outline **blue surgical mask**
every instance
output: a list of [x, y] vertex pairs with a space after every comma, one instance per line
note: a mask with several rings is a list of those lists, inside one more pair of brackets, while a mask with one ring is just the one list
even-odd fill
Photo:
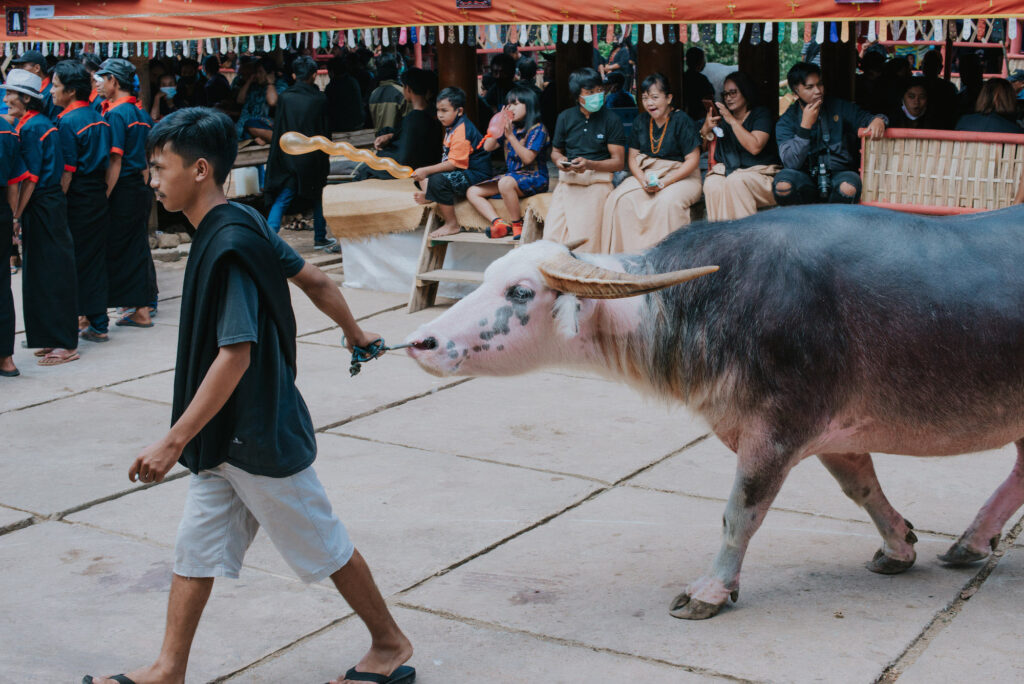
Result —
[[589, 95], [583, 96], [583, 108], [592, 113], [600, 111], [604, 104], [604, 93], [600, 92]]
[[172, 99], [176, 96], [177, 88], [172, 86], [170, 87], [161, 87], [160, 90], [168, 99]]

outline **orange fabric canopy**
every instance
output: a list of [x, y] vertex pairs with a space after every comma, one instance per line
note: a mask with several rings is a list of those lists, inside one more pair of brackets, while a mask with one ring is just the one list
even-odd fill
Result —
[[[687, 0], [493, 0], [491, 9], [457, 9], [455, 0], [349, 0], [345, 1], [165, 0], [55, 0], [52, 17], [27, 18], [27, 37], [0, 34], [0, 41], [158, 41], [392, 26], [477, 24], [713, 23], [751, 21], [860, 20], [879, 18], [945, 18], [1010, 17], [1024, 14], [1020, 0], [885, 0], [879, 4], [841, 4], [831, 0], [715, 0], [711, 2]], [[34, 1], [4, 2], [4, 8], [35, 6], [32, 14], [49, 14]]]

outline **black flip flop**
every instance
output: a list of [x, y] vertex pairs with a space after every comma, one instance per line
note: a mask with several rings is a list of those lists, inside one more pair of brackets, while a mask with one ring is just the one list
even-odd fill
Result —
[[[135, 682], [123, 674], [118, 674], [109, 678], [120, 684], [136, 684]], [[93, 684], [94, 680], [91, 675], [87, 675], [83, 677], [82, 684]]]
[[376, 674], [357, 671], [354, 667], [349, 669], [345, 675], [345, 679], [355, 681], [362, 681], [373, 682], [376, 684], [412, 684], [415, 680], [416, 670], [412, 667], [403, 665], [399, 667], [389, 675]]

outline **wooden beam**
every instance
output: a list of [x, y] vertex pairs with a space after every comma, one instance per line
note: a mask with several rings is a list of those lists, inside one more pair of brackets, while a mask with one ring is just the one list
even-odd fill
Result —
[[483, 130], [487, 123], [479, 121], [476, 45], [440, 43], [436, 46], [437, 52], [439, 88], [454, 87], [462, 89], [466, 95], [465, 115]]
[[655, 42], [646, 43], [642, 42], [637, 47], [637, 58], [636, 81], [639, 96], [639, 84], [647, 77], [656, 72], [663, 74], [669, 80], [669, 86], [674, 94], [674, 105], [682, 107], [683, 98], [684, 44], [678, 42], [674, 44], [666, 42], [660, 45]]
[[580, 40], [579, 42], [558, 43], [556, 49], [555, 71], [557, 92], [558, 111], [560, 112], [571, 107], [575, 104], [568, 87], [570, 74], [577, 69], [593, 66], [593, 47], [591, 43]]
[[857, 65], [857, 51], [855, 41], [851, 40], [847, 42], [831, 42], [827, 41], [821, 46], [821, 57], [822, 77], [825, 87], [826, 94], [853, 101], [855, 94], [855, 77]]

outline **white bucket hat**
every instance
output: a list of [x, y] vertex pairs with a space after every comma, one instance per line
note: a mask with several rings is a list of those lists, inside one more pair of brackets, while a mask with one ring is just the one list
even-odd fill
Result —
[[8, 74], [6, 82], [2, 86], [8, 90], [18, 92], [36, 98], [42, 98], [41, 94], [42, 82], [39, 76], [23, 69], [12, 69]]

